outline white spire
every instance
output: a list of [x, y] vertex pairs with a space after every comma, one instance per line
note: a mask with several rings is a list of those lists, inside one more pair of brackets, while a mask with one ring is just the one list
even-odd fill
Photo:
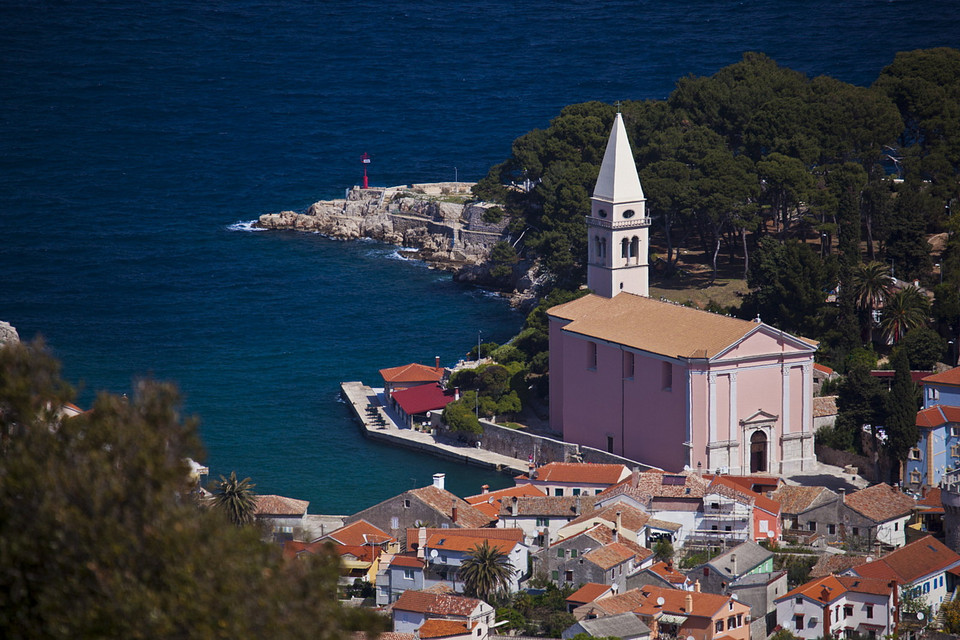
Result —
[[621, 114], [618, 112], [609, 137], [594, 192], [593, 197], [613, 202], [633, 202], [643, 200], [644, 196]]

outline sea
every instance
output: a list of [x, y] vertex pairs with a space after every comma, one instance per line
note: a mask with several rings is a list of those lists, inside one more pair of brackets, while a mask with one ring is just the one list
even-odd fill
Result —
[[197, 415], [212, 477], [233, 471], [256, 482], [257, 491], [310, 500], [310, 513], [351, 513], [409, 488], [428, 485], [433, 473], [445, 472], [447, 487], [462, 496], [512, 483], [508, 477], [366, 441], [337, 395], [340, 380], [379, 382], [378, 369], [413, 362], [454, 364], [479, 338], [502, 342], [516, 332], [524, 319], [501, 299], [406, 258], [396, 247], [370, 242], [339, 242], [315, 234], [254, 231], [249, 224], [263, 213], [304, 209], [316, 200], [339, 197], [362, 178], [364, 152], [372, 185], [478, 179], [509, 155], [513, 139], [548, 123], [568, 103], [666, 98], [679, 77], [710, 74], [756, 50], [793, 69], [867, 86], [900, 50], [960, 45], [960, 3], [907, 0], [581, 1], [522, 3], [499, 0], [343, 1], [265, 0], [1, 0], [0, 5], [0, 319], [13, 323], [25, 340], [41, 336], [58, 357], [84, 408], [102, 391], [127, 394], [138, 377], [176, 381], [183, 394], [185, 412]]

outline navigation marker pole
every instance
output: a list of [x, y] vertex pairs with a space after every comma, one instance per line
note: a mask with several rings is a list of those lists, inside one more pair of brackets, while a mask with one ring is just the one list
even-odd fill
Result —
[[370, 164], [371, 160], [370, 156], [365, 152], [361, 157], [361, 161], [364, 167], [364, 171], [362, 188], [367, 189], [369, 188], [367, 172], [367, 165]]

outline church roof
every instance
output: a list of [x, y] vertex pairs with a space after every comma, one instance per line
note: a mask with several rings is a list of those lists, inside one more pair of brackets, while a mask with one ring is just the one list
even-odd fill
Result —
[[[624, 292], [610, 298], [591, 294], [548, 310], [549, 316], [570, 321], [562, 330], [569, 332], [671, 357], [688, 358], [711, 358], [721, 353], [764, 325]], [[784, 334], [784, 338], [810, 345], [808, 341]]]
[[617, 113], [608, 141], [595, 187], [593, 197], [613, 202], [632, 202], [644, 200], [644, 196], [641, 186], [635, 162], [621, 114]]

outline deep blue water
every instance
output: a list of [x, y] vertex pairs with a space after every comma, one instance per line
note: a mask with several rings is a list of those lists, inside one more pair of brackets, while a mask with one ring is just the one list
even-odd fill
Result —
[[20, 2], [0, 2], [0, 317], [14, 324], [25, 339], [42, 334], [64, 362], [67, 377], [82, 386], [81, 401], [89, 404], [95, 390], [127, 392], [135, 375], [178, 380], [189, 411], [199, 414], [213, 472], [252, 475], [260, 490], [311, 499], [311, 512], [351, 512], [408, 487], [428, 484], [433, 471], [446, 471], [449, 487], [461, 494], [476, 492], [482, 482], [503, 486], [508, 479], [363, 441], [336, 395], [341, 379], [377, 380], [377, 368], [440, 356], [450, 364], [474, 343], [478, 330], [498, 341], [512, 335], [522, 320], [499, 300], [451, 282], [448, 276], [396, 258], [393, 248], [369, 243], [339, 243], [309, 234], [233, 232], [229, 225], [272, 211], [304, 208], [317, 199], [335, 197], [360, 179], [360, 153], [372, 154], [371, 180], [374, 185], [477, 178], [508, 155], [513, 138], [547, 123], [567, 103], [665, 97], [683, 74], [709, 75], [750, 50], [762, 50], [788, 67], [868, 85], [898, 50], [960, 45], [960, 4], [905, 1], [581, 2], [296, 2], [291, 0]]

